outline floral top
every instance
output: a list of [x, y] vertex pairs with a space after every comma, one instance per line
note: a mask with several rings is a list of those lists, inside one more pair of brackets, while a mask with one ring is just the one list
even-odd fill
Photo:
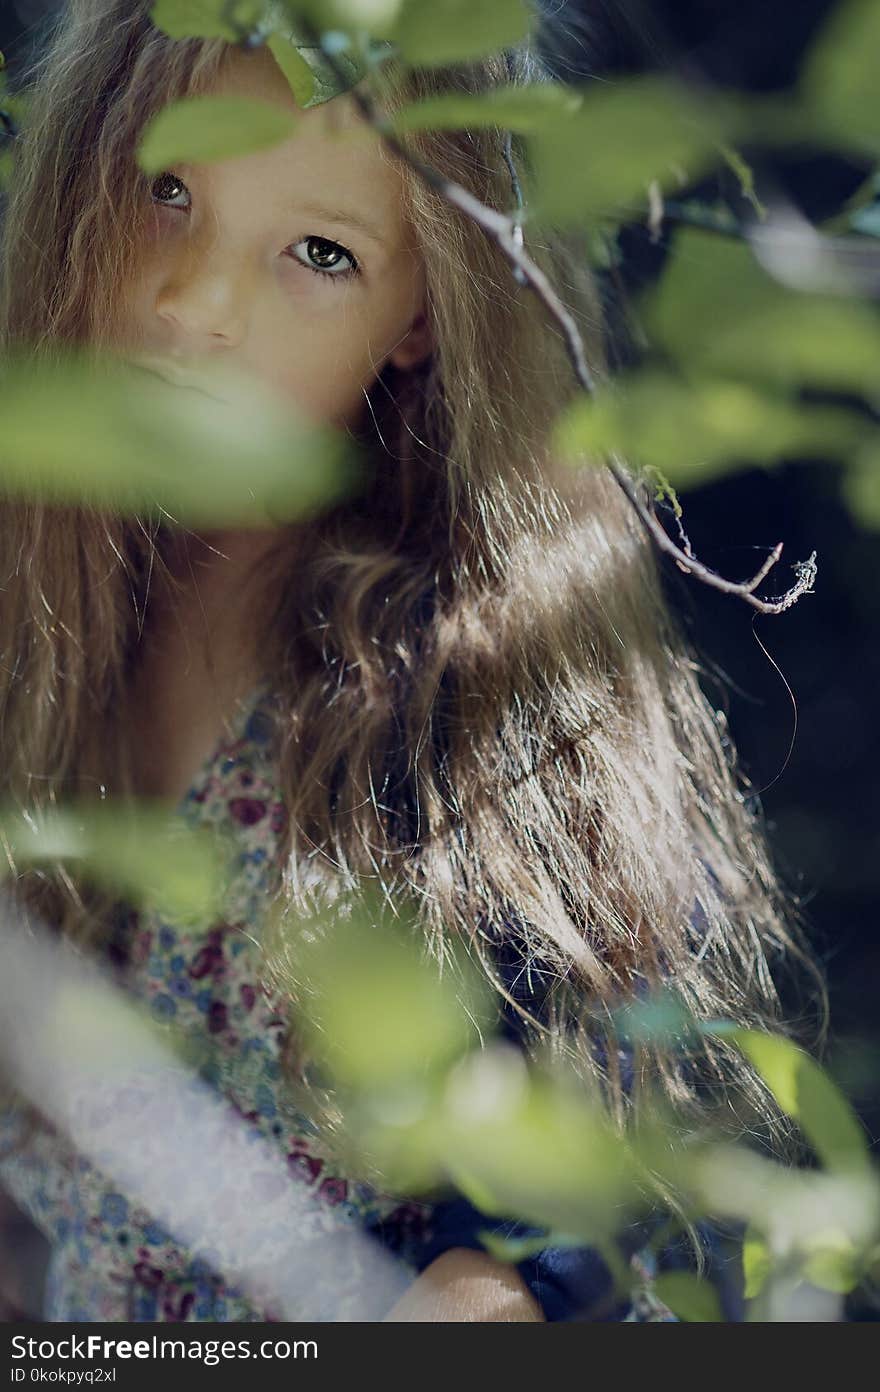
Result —
[[[339, 1172], [311, 1122], [286, 1098], [279, 1058], [284, 1021], [267, 988], [258, 983], [259, 951], [252, 932], [278, 866], [277, 847], [287, 817], [277, 782], [270, 690], [264, 682], [239, 708], [233, 729], [201, 767], [177, 811], [188, 823], [230, 826], [235, 842], [234, 871], [224, 919], [206, 932], [165, 921], [156, 911], [124, 912], [119, 925], [118, 966], [122, 983], [147, 1003], [157, 1021], [172, 1022], [212, 1045], [200, 1073], [239, 1113], [244, 1131], [258, 1133], [283, 1151], [290, 1184], [304, 1186], [311, 1200], [304, 1211], [316, 1237], [356, 1223], [374, 1235], [414, 1278], [441, 1252], [455, 1246], [482, 1248], [477, 1232], [488, 1227], [508, 1235], [533, 1235], [541, 1230], [485, 1216], [460, 1196], [431, 1203], [385, 1196]], [[272, 1309], [255, 1307], [222, 1273], [222, 1252], [212, 1260], [184, 1248], [147, 1212], [137, 1206], [55, 1129], [43, 1125], [18, 1154], [5, 1155], [23, 1120], [13, 1107], [0, 1115], [0, 1182], [51, 1243], [44, 1312], [47, 1321], [264, 1321], [279, 1317]], [[549, 1248], [516, 1264], [548, 1319], [671, 1320], [675, 1318], [650, 1292], [613, 1309], [606, 1298], [612, 1282], [606, 1265], [592, 1248]], [[292, 1319], [345, 1320], [355, 1298], [356, 1269], [350, 1287], [310, 1282]], [[271, 1222], [260, 1227], [272, 1239]]]

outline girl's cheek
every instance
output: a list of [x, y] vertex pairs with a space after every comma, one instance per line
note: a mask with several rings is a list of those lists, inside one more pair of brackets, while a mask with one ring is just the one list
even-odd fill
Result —
[[289, 257], [281, 256], [278, 277], [278, 292], [283, 304], [308, 309], [309, 314], [319, 319], [336, 320], [344, 308], [350, 308], [352, 300], [348, 293], [348, 282], [337, 285]]
[[156, 209], [148, 208], [136, 230], [135, 240], [140, 253], [142, 262], [152, 260], [169, 234], [168, 228], [164, 226]]
[[143, 215], [142, 230], [142, 239], [148, 246], [155, 246], [161, 242], [165, 242], [181, 234], [188, 224], [185, 215], [149, 202]]
[[[168, 212], [167, 207], [159, 207], [156, 202], [146, 210], [145, 222], [150, 241], [159, 241], [159, 237], [171, 237], [175, 232], [174, 219], [174, 213]], [[180, 212], [176, 215], [180, 220]]]

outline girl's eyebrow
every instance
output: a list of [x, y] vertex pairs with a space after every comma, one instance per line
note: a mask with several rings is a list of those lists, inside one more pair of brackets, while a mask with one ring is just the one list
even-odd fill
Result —
[[385, 235], [380, 226], [362, 214], [353, 210], [340, 209], [315, 201], [300, 202], [298, 199], [296, 205], [297, 210], [324, 220], [347, 225], [356, 229], [383, 248], [385, 244]]

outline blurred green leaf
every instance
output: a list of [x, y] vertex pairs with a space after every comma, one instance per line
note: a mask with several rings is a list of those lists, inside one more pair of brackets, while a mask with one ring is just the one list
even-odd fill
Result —
[[280, 143], [294, 134], [297, 128], [297, 119], [292, 113], [274, 105], [245, 98], [210, 96], [196, 96], [177, 101], [162, 109], [146, 126], [138, 151], [138, 164], [147, 175], [159, 173], [180, 162], [204, 163], [233, 158]]
[[[533, 1237], [506, 1237], [490, 1229], [481, 1229], [476, 1234], [489, 1254], [498, 1260], [517, 1263], [537, 1254], [550, 1245], [561, 1245], [557, 1235], [546, 1232]], [[574, 1243], [581, 1243], [581, 1239], [574, 1239]]]
[[442, 1087], [443, 1075], [439, 1072], [424, 1079], [393, 1077], [387, 1087], [379, 1087], [372, 1081], [364, 1088], [348, 1095], [345, 1114], [346, 1130], [353, 1154], [369, 1153], [382, 1170], [384, 1191], [406, 1195], [426, 1192], [448, 1184], [448, 1174], [444, 1162]]
[[709, 1024], [704, 1029], [732, 1040], [751, 1062], [771, 1091], [781, 1109], [797, 1121], [819, 1158], [830, 1171], [840, 1169], [866, 1171], [870, 1169], [870, 1155], [866, 1135], [853, 1109], [818, 1063], [789, 1040], [781, 1036], [733, 1026]]
[[501, 87], [482, 94], [447, 92], [402, 108], [393, 119], [394, 128], [399, 132], [427, 129], [455, 129], [500, 128], [523, 133], [532, 133], [544, 123], [577, 110], [582, 103], [582, 94], [555, 81], [524, 86]]
[[754, 172], [752, 168], [739, 151], [732, 146], [722, 145], [720, 153], [739, 181], [741, 197], [750, 203], [757, 217], [764, 221], [767, 216], [767, 210], [758, 197], [755, 185]]
[[[28, 110], [31, 97], [21, 92], [11, 92], [4, 66], [0, 64], [0, 109], [14, 124], [18, 131], [23, 131], [28, 120]], [[13, 153], [13, 138], [7, 128], [6, 122], [0, 122], [0, 189], [7, 190], [13, 179], [15, 164]]]
[[228, 843], [206, 828], [192, 828], [166, 808], [154, 808], [144, 804], [123, 809], [113, 803], [83, 803], [27, 816], [10, 808], [0, 812], [0, 827], [19, 866], [61, 861], [85, 870], [96, 882], [127, 897], [130, 902], [154, 908], [176, 922], [201, 923], [215, 919], [221, 911], [228, 878]]
[[502, 1217], [516, 1215], [533, 1225], [578, 1236], [583, 1243], [609, 1238], [644, 1201], [638, 1186], [641, 1165], [624, 1140], [615, 1132], [599, 1101], [593, 1100], [560, 1071], [555, 1074], [527, 1069], [518, 1051], [505, 1043], [473, 1052], [454, 1068], [447, 1085], [445, 1125], [437, 1131], [445, 1147], [445, 1168], [458, 1187], [482, 1211]]
[[[518, 1217], [538, 1227], [569, 1234], [572, 1243], [604, 1241], [645, 1201], [639, 1185], [643, 1163], [652, 1165], [656, 1157], [649, 1140], [637, 1158], [612, 1128], [602, 1106], [562, 1074], [530, 1069], [521, 1050], [506, 1042], [489, 1043], [460, 1056], [463, 1037], [460, 1005], [425, 1003], [425, 985], [400, 968], [362, 934], [353, 961], [348, 942], [329, 938], [315, 1005], [315, 980], [301, 972], [301, 951], [292, 946], [298, 1017], [312, 1022], [311, 1040], [343, 1085], [345, 1125], [352, 1150], [369, 1153], [381, 1173], [386, 1192], [412, 1193], [451, 1183], [483, 1213], [503, 1219]], [[436, 992], [437, 978], [429, 974], [429, 990]], [[333, 1009], [325, 1005], [332, 992]]]
[[0, 495], [110, 507], [137, 515], [158, 506], [183, 520], [204, 525], [259, 524], [296, 518], [352, 487], [357, 465], [340, 433], [306, 425], [258, 384], [206, 361], [200, 378], [223, 399], [170, 383], [125, 365], [109, 353], [94, 366], [73, 351], [55, 361], [37, 361], [29, 354], [5, 359], [0, 376]]
[[853, 300], [786, 289], [760, 269], [746, 244], [685, 227], [676, 235], [673, 258], [657, 288], [642, 301], [642, 318], [648, 335], [675, 358], [684, 372], [693, 377], [723, 375], [790, 388], [802, 384], [875, 396], [880, 386], [880, 322], [875, 310]]
[[854, 1243], [841, 1233], [837, 1241], [819, 1245], [805, 1257], [803, 1269], [805, 1277], [815, 1285], [837, 1293], [845, 1294], [853, 1290], [860, 1280], [862, 1271], [862, 1258]]
[[494, 1191], [478, 1173], [473, 1173], [456, 1161], [447, 1167], [462, 1195], [476, 1208], [485, 1214], [503, 1218], [509, 1213], [506, 1204]]
[[[9, 87], [8, 76], [5, 70], [0, 69], [0, 109], [12, 117], [19, 127], [26, 122], [30, 101], [30, 94], [26, 92], [12, 92]], [[2, 138], [2, 131], [0, 131], [0, 138]]]
[[582, 100], [577, 110], [540, 121], [529, 138], [534, 171], [527, 200], [551, 223], [592, 223], [605, 214], [631, 212], [646, 206], [648, 185], [654, 179], [662, 190], [683, 188], [721, 158], [722, 143], [737, 138], [742, 124], [741, 112], [729, 98], [699, 104], [683, 89], [664, 77], [647, 75], [577, 88]]
[[681, 1319], [691, 1322], [725, 1322], [718, 1294], [711, 1282], [687, 1271], [670, 1271], [659, 1274], [651, 1283], [651, 1289], [668, 1308]]
[[769, 1247], [764, 1237], [754, 1227], [748, 1226], [743, 1239], [742, 1256], [744, 1279], [744, 1295], [746, 1299], [753, 1299], [760, 1294], [772, 1269], [772, 1259]]
[[875, 0], [844, 0], [834, 6], [801, 68], [799, 86], [802, 99], [815, 114], [818, 122], [844, 143], [862, 147], [872, 154], [880, 153], [880, 85], [877, 80], [877, 55], [880, 50], [880, 9]]
[[583, 1237], [559, 1231], [547, 1230], [532, 1237], [505, 1237], [502, 1232], [489, 1229], [481, 1229], [477, 1234], [484, 1247], [496, 1259], [508, 1262], [517, 1263], [537, 1254], [548, 1248], [580, 1248], [585, 1245]]
[[566, 409], [554, 427], [554, 440], [561, 457], [578, 466], [608, 451], [617, 451], [644, 466], [662, 470], [675, 485], [693, 487], [713, 480], [747, 463], [770, 464], [790, 456], [840, 456], [863, 440], [867, 427], [855, 413], [836, 407], [805, 406], [770, 396], [748, 383], [724, 380], [683, 381], [672, 375], [647, 368], [622, 377], [592, 397], [583, 396]]
[[220, 0], [156, 0], [149, 14], [153, 24], [173, 39], [196, 37], [221, 38], [233, 42], [237, 37], [236, 24], [245, 32], [252, 29], [262, 17], [266, 8], [264, 0]]
[[394, 42], [403, 58], [412, 64], [434, 66], [486, 55], [516, 44], [527, 37], [532, 23], [532, 14], [524, 0], [405, 0], [388, 35]]
[[[865, 1163], [842, 1164], [836, 1169], [800, 1168], [767, 1159], [744, 1145], [710, 1143], [694, 1147], [691, 1143], [679, 1150], [677, 1172], [671, 1177], [677, 1192], [687, 1192], [692, 1211], [747, 1222], [757, 1283], [762, 1265], [761, 1243], [772, 1256], [773, 1269], [801, 1264], [808, 1254], [849, 1244], [863, 1252], [876, 1240], [880, 1225], [880, 1184], [875, 1169]], [[737, 1028], [732, 1025], [716, 1031], [726, 1033]]]
[[871, 438], [859, 452], [844, 474], [842, 481], [842, 495], [852, 514], [863, 527], [880, 531], [880, 439], [875, 428]]
[[358, 898], [344, 905], [344, 912], [329, 910], [323, 920], [304, 920], [291, 926], [285, 949], [295, 975], [302, 983], [299, 1008], [316, 1052], [339, 1084], [369, 1090], [408, 1085], [442, 1068], [476, 1041], [479, 1025], [491, 1029], [497, 1012], [486, 983], [462, 954], [452, 949], [442, 976], [433, 962], [424, 958], [423, 947], [409, 920], [395, 921], [375, 891], [364, 888]]

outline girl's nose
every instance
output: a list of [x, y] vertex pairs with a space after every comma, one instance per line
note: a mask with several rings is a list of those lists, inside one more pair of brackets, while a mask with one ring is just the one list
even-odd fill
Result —
[[239, 344], [244, 336], [251, 290], [241, 256], [221, 247], [190, 239], [165, 277], [156, 298], [156, 313], [174, 325], [177, 338], [185, 340], [187, 346], [193, 349], [217, 347], [218, 339], [231, 346]]

